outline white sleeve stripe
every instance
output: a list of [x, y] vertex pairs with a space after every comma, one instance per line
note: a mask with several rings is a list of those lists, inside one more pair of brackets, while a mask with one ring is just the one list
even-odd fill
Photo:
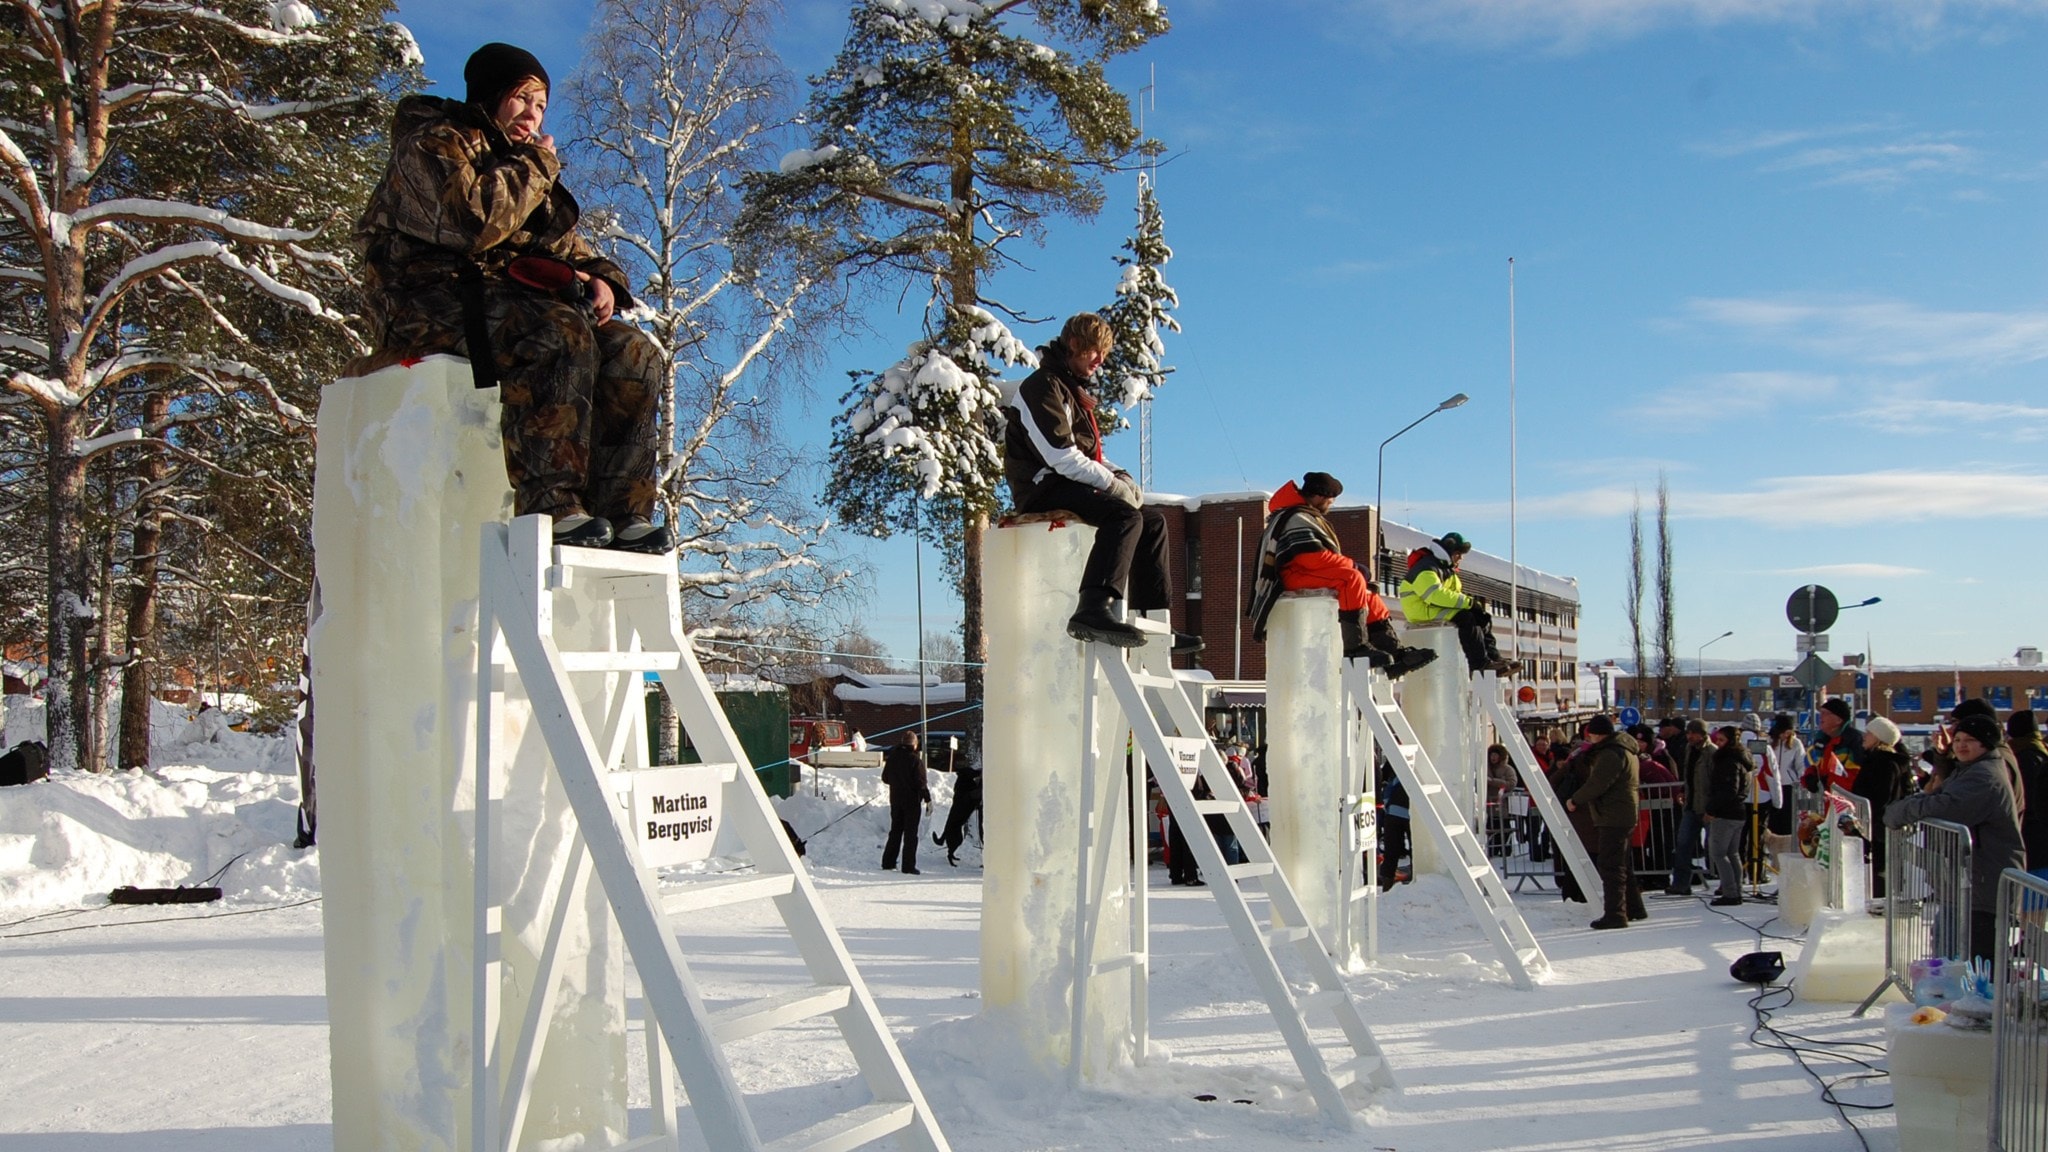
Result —
[[1075, 447], [1057, 448], [1050, 443], [1020, 388], [1011, 402], [1020, 414], [1021, 421], [1034, 447], [1048, 466], [1060, 475], [1098, 490], [1106, 490], [1114, 483], [1114, 475], [1112, 471]]

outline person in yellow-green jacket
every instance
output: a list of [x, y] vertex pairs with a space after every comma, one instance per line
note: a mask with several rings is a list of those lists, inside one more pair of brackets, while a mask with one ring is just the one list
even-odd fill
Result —
[[1453, 623], [1457, 628], [1460, 642], [1472, 671], [1489, 670], [1504, 674], [1514, 671], [1515, 664], [1500, 655], [1493, 633], [1491, 617], [1485, 606], [1463, 592], [1457, 569], [1471, 545], [1460, 533], [1452, 532], [1409, 553], [1407, 573], [1399, 588], [1401, 607], [1409, 624]]

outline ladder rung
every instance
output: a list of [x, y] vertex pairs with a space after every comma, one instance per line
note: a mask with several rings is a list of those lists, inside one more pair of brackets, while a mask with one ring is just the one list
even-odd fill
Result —
[[1288, 943], [1295, 943], [1308, 938], [1310, 934], [1309, 928], [1305, 926], [1288, 926], [1274, 929], [1268, 932], [1267, 937], [1269, 944], [1275, 946]]
[[1475, 879], [1480, 879], [1492, 873], [1494, 868], [1489, 864], [1468, 865], [1468, 874]]
[[851, 991], [847, 985], [799, 986], [767, 997], [719, 1010], [710, 1016], [710, 1031], [717, 1042], [727, 1044], [783, 1026], [844, 1008], [850, 1003]]
[[676, 558], [673, 553], [659, 554], [630, 553], [609, 549], [596, 549], [561, 546], [554, 546], [552, 552], [553, 564], [585, 572], [625, 575], [651, 575], [676, 576]]
[[1342, 989], [1325, 989], [1299, 998], [1296, 1003], [1297, 1008], [1305, 1017], [1308, 1013], [1331, 1010], [1348, 1001], [1349, 993]]
[[1547, 959], [1539, 945], [1518, 950], [1517, 955], [1525, 967], [1542, 966], [1547, 968]]
[[1370, 1054], [1361, 1054], [1329, 1069], [1330, 1078], [1339, 1090], [1361, 1082], [1383, 1067], [1383, 1060], [1378, 1056]]
[[1138, 672], [1132, 672], [1130, 678], [1138, 688], [1161, 691], [1183, 691], [1182, 682], [1170, 676], [1164, 676]]
[[559, 654], [565, 672], [619, 672], [676, 670], [682, 667], [682, 654], [674, 652], [644, 651], [609, 652], [604, 651], [570, 651]]
[[1151, 620], [1138, 615], [1127, 615], [1125, 623], [1138, 631], [1153, 634], [1170, 634], [1171, 626], [1164, 622]]
[[1273, 874], [1277, 869], [1270, 863], [1246, 863], [1226, 867], [1226, 871], [1233, 881], [1260, 878]]
[[745, 876], [698, 881], [664, 893], [662, 900], [664, 913], [671, 916], [779, 896], [789, 893], [794, 887], [795, 877], [788, 873], [757, 874]]
[[1373, 888], [1362, 885], [1350, 894], [1349, 900], [1353, 902], [1361, 902], [1374, 895], [1377, 890]]
[[1196, 812], [1203, 815], [1217, 815], [1230, 813], [1236, 811], [1242, 806], [1240, 802], [1224, 800], [1194, 800]]
[[1129, 952], [1117, 955], [1091, 965], [1089, 969], [1090, 975], [1101, 975], [1137, 967], [1146, 959], [1147, 953]]
[[914, 1118], [914, 1107], [909, 1102], [869, 1103], [773, 1142], [767, 1146], [767, 1152], [846, 1152], [908, 1127]]

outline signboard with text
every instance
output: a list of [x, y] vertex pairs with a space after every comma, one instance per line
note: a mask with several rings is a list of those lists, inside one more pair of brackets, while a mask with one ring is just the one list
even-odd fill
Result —
[[726, 831], [723, 811], [724, 779], [733, 769], [729, 766], [690, 765], [633, 772], [629, 823], [634, 841], [644, 863], [653, 868], [689, 863], [741, 850], [738, 836]]
[[1175, 766], [1183, 777], [1194, 777], [1199, 771], [1202, 750], [1209, 744], [1207, 740], [1196, 737], [1165, 737], [1165, 743], [1173, 758]]

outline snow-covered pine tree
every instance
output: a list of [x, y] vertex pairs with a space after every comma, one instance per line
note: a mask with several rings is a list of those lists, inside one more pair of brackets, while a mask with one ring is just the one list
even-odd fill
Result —
[[1128, 413], [1149, 399], [1175, 369], [1163, 363], [1164, 349], [1162, 330], [1180, 333], [1180, 326], [1170, 313], [1180, 304], [1176, 292], [1168, 285], [1161, 270], [1173, 254], [1165, 242], [1163, 221], [1149, 172], [1138, 175], [1138, 230], [1124, 242], [1125, 253], [1114, 258], [1122, 270], [1113, 301], [1099, 311], [1117, 339], [1090, 386], [1104, 406], [1097, 411], [1105, 434], [1132, 424]]
[[901, 362], [879, 373], [857, 374], [835, 425], [829, 502], [842, 524], [882, 536], [918, 527], [944, 549], [959, 576], [969, 704], [982, 699], [981, 547], [1000, 476], [1000, 366], [1030, 362], [1028, 351], [994, 315], [1016, 314], [985, 294], [987, 278], [1006, 265], [1005, 245], [1019, 237], [1039, 239], [1047, 216], [1092, 218], [1104, 202], [1100, 176], [1148, 149], [1133, 123], [1129, 101], [1105, 80], [1103, 61], [1141, 46], [1169, 27], [1158, 0], [860, 0], [835, 66], [815, 79], [807, 119], [814, 133], [810, 146], [785, 155], [778, 171], [750, 179], [746, 227], [762, 232], [796, 223], [797, 234], [823, 246], [876, 292], [928, 289], [924, 334]]
[[[0, 383], [11, 402], [32, 407], [42, 442], [47, 726], [53, 768], [79, 768], [89, 709], [87, 635], [106, 606], [89, 563], [84, 504], [93, 460], [127, 443], [182, 452], [170, 429], [110, 425], [107, 395], [139, 380], [187, 381], [214, 395], [260, 398], [279, 420], [308, 423], [261, 364], [292, 365], [292, 345], [262, 346], [262, 336], [294, 332], [294, 323], [244, 303], [260, 295], [302, 313], [325, 342], [346, 341], [344, 316], [332, 303], [353, 291], [346, 259], [318, 245], [339, 245], [356, 207], [357, 160], [380, 150], [391, 86], [400, 75], [416, 75], [417, 52], [404, 30], [386, 22], [387, 0], [240, 0], [80, 4], [6, 0], [7, 52], [0, 62]], [[153, 319], [176, 305], [196, 310], [201, 328], [250, 353], [231, 357]], [[166, 420], [182, 420], [174, 402]]]
[[790, 78], [770, 45], [769, 0], [599, 0], [583, 63], [566, 88], [576, 129], [570, 162], [592, 165], [587, 182], [598, 239], [636, 279], [635, 293], [667, 362], [662, 408], [670, 423], [657, 457], [660, 499], [678, 538], [692, 622], [723, 634], [781, 627], [787, 612], [807, 610], [847, 580], [827, 546], [827, 521], [804, 490], [806, 468], [777, 435], [782, 371], [844, 314], [831, 273], [790, 237], [757, 236], [758, 258], [736, 268], [733, 247], [741, 178], [763, 164], [765, 148], [788, 128]]

